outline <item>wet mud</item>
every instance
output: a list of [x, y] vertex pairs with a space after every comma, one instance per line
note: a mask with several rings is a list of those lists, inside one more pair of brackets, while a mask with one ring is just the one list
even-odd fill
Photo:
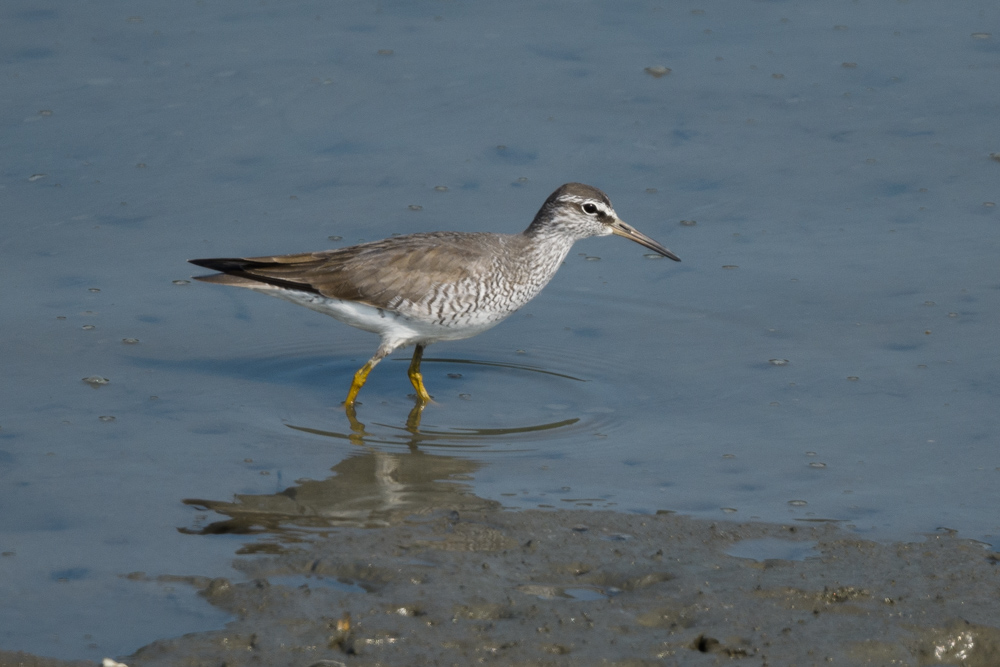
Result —
[[[312, 533], [239, 558], [234, 565], [247, 577], [242, 581], [175, 575], [129, 574], [131, 578], [178, 582], [197, 587], [206, 601], [234, 615], [226, 628], [159, 640], [120, 660], [130, 666], [302, 665], [718, 665], [951, 665], [992, 666], [1000, 664], [1000, 556], [980, 544], [946, 533], [927, 535], [923, 542], [884, 544], [859, 539], [831, 524], [743, 524], [703, 521], [666, 513], [653, 516], [581, 511], [503, 511], [493, 506], [412, 515], [378, 528], [344, 527]], [[82, 665], [17, 654], [0, 652], [0, 667]]]

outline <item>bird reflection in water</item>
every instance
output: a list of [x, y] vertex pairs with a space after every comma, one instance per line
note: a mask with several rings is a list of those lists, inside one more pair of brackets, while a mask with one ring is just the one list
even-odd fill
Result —
[[[331, 469], [333, 475], [321, 480], [303, 480], [275, 494], [236, 494], [232, 501], [185, 499], [185, 504], [224, 515], [226, 519], [195, 527], [178, 529], [188, 534], [269, 534], [273, 541], [243, 546], [241, 553], [281, 550], [277, 543], [294, 543], [308, 538], [308, 534], [335, 527], [381, 527], [400, 524], [416, 516], [497, 509], [500, 503], [475, 496], [468, 481], [486, 462], [468, 457], [469, 450], [482, 449], [499, 441], [508, 444], [520, 434], [564, 428], [577, 423], [577, 419], [511, 428], [489, 429], [421, 429], [422, 404], [418, 401], [400, 427], [373, 422], [372, 430], [359, 420], [355, 406], [346, 406], [349, 432], [329, 431], [287, 424], [289, 428], [304, 433], [348, 441], [357, 447]], [[446, 448], [467, 453], [462, 457], [439, 453]], [[404, 451], [385, 451], [403, 445]]]

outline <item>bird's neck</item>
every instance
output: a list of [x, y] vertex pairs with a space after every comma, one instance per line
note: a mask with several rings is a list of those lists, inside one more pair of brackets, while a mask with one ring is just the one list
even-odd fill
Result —
[[555, 274], [569, 252], [575, 240], [571, 237], [564, 234], [554, 233], [547, 233], [545, 229], [537, 230], [534, 234], [530, 228], [523, 233], [524, 245], [519, 261], [523, 274], [532, 285], [534, 294], [541, 290]]

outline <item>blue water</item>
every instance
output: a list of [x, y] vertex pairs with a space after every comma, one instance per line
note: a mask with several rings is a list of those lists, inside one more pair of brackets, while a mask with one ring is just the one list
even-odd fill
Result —
[[[0, 95], [4, 381], [0, 386], [0, 646], [70, 659], [124, 655], [157, 638], [222, 626], [224, 618], [186, 588], [122, 578], [129, 573], [240, 577], [231, 565], [237, 550], [276, 535], [196, 535], [221, 517], [184, 499], [243, 502], [322, 482], [318, 514], [377, 526], [414, 507], [444, 506], [465, 493], [509, 507], [589, 507], [763, 521], [832, 520], [874, 539], [915, 539], [940, 527], [1000, 544], [997, 514], [1000, 279], [999, 159], [1000, 9], [993, 2], [661, 3], [247, 3], [233, 1], [60, 3], [50, 7], [10, 0], [0, 8]], [[646, 259], [642, 248], [618, 238], [583, 241], [542, 296], [499, 327], [472, 340], [431, 346], [423, 372], [436, 403], [426, 409], [418, 432], [405, 426], [411, 404], [404, 360], [379, 365], [361, 394], [362, 447], [338, 403], [377, 341], [323, 316], [248, 292], [189, 283], [188, 258], [298, 252], [436, 229], [520, 231], [553, 188], [572, 179], [604, 188], [621, 217], [681, 255], [683, 263]], [[417, 480], [394, 475], [424, 457]], [[110, 380], [96, 389], [81, 380], [93, 375]]]

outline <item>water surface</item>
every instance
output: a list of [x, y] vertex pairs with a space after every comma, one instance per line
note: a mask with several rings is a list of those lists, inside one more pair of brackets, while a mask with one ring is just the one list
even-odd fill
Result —
[[[233, 576], [232, 559], [341, 523], [380, 525], [411, 513], [495, 503], [508, 507], [597, 508], [769, 521], [834, 521], [875, 539], [913, 539], [941, 527], [997, 543], [999, 305], [996, 119], [1000, 73], [996, 5], [987, 3], [522, 3], [489, 6], [434, 2], [254, 4], [235, 2], [62, 4], [48, 8], [13, 0], [0, 9], [3, 236], [4, 289], [2, 319], [5, 376], [0, 399], [0, 647], [73, 659], [123, 655], [157, 638], [219, 626], [227, 620], [190, 592], [129, 573]], [[521, 231], [552, 189], [571, 179], [604, 188], [624, 219], [677, 252], [684, 263], [655, 260], [621, 238], [582, 241], [544, 293], [503, 325], [471, 340], [431, 346], [423, 373], [435, 401], [414, 425], [404, 350], [372, 372], [353, 424], [340, 406], [354, 371], [373, 353], [377, 340], [318, 314], [252, 293], [189, 283], [188, 258], [312, 251], [419, 230]], [[273, 521], [244, 520], [247, 506], [271, 513]]]

